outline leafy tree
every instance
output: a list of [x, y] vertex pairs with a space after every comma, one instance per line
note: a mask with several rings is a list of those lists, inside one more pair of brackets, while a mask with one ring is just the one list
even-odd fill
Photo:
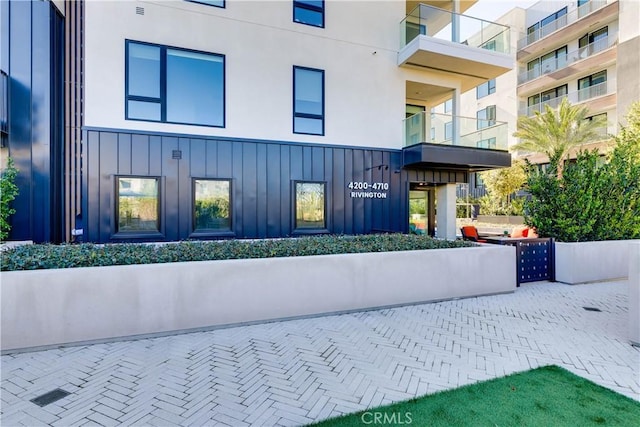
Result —
[[11, 208], [11, 203], [19, 193], [18, 188], [14, 183], [18, 170], [14, 167], [14, 162], [12, 158], [8, 158], [6, 169], [0, 174], [0, 240], [3, 240], [7, 237], [11, 227], [8, 220], [11, 215], [15, 213], [15, 209]]
[[536, 227], [540, 235], [555, 238], [561, 241], [577, 241], [627, 239], [640, 238], [640, 103], [635, 103], [627, 117], [629, 125], [620, 132], [616, 139], [616, 144], [604, 163], [596, 151], [583, 151], [578, 153], [575, 163], [568, 164], [562, 176], [558, 177], [557, 172], [560, 160], [559, 152], [551, 156], [549, 169], [543, 171], [528, 163], [528, 177], [526, 187], [532, 197], [525, 203], [525, 224]]
[[558, 178], [562, 176], [563, 167], [570, 149], [602, 138], [601, 128], [606, 127], [606, 118], [597, 116], [587, 121], [589, 112], [587, 106], [573, 106], [565, 97], [556, 110], [545, 104], [545, 112], [536, 111], [533, 117], [522, 116], [518, 118], [518, 131], [514, 132], [515, 137], [519, 138], [520, 142], [512, 146], [512, 149], [546, 154], [550, 159], [555, 156], [558, 160], [556, 171]]
[[509, 214], [512, 210], [510, 206], [512, 202], [511, 195], [521, 189], [525, 183], [527, 179], [523, 163], [519, 161], [515, 161], [510, 168], [496, 169], [479, 173], [490, 198], [485, 203], [495, 208], [496, 213], [501, 212]]

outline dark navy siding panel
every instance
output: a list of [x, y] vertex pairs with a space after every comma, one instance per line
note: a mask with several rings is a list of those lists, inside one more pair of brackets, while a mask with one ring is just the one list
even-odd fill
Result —
[[332, 208], [333, 229], [336, 234], [342, 234], [346, 233], [345, 228], [345, 192], [349, 191], [345, 186], [349, 184], [345, 180], [345, 163], [344, 159], [345, 153], [345, 149], [335, 148], [326, 152], [331, 154], [330, 164], [328, 159], [327, 164], [333, 165], [331, 179], [332, 183], [331, 188], [333, 210]]
[[114, 193], [116, 184], [115, 178], [118, 173], [118, 134], [110, 134], [100, 133], [98, 150], [100, 158], [100, 177], [98, 183], [100, 190], [99, 208], [100, 222], [100, 234], [103, 239], [108, 239], [115, 231], [114, 213], [115, 207], [115, 197]]
[[[245, 236], [243, 218], [244, 201], [243, 196], [243, 175], [242, 177], [243, 160], [242, 156], [243, 152], [243, 143], [231, 144], [232, 153], [231, 158], [231, 172], [233, 180], [233, 196], [232, 194], [233, 201], [232, 216], [233, 214], [234, 231], [238, 237]], [[223, 162], [228, 159], [220, 159], [219, 162]]]
[[266, 158], [267, 169], [266, 172], [266, 181], [265, 196], [267, 208], [266, 218], [267, 224], [267, 237], [282, 237], [281, 210], [281, 193], [280, 189], [281, 171], [281, 163], [280, 146], [275, 144], [270, 144], [266, 146], [267, 153]]
[[163, 173], [163, 151], [162, 147], [163, 143], [163, 138], [159, 136], [150, 136], [147, 147], [148, 147], [149, 157], [149, 176], [161, 176]]
[[132, 135], [131, 142], [131, 174], [136, 175], [146, 175], [150, 174], [150, 170], [149, 166], [150, 162], [150, 137], [147, 135]]
[[178, 192], [176, 196], [178, 200], [178, 215], [177, 219], [178, 229], [178, 239], [182, 236], [188, 236], [192, 230], [192, 216], [193, 209], [191, 175], [191, 169], [190, 159], [192, 158], [191, 153], [192, 140], [187, 138], [179, 138], [179, 149], [181, 152], [182, 160], [176, 160], [178, 171]]
[[179, 200], [178, 197], [179, 193], [178, 178], [178, 168], [179, 160], [173, 158], [173, 154], [174, 150], [179, 150], [178, 138], [170, 137], [162, 137], [162, 176], [160, 193], [161, 195], [161, 204], [164, 211], [161, 220], [161, 230], [168, 240], [179, 240], [178, 229]]
[[287, 236], [291, 235], [293, 229], [292, 210], [292, 186], [291, 181], [292, 177], [291, 162], [291, 145], [280, 145], [280, 153], [281, 157], [280, 168], [280, 192], [281, 232], [283, 236]]
[[242, 212], [244, 232], [244, 236], [250, 238], [257, 237], [257, 212], [258, 208], [257, 201], [257, 179], [256, 175], [257, 161], [256, 144], [246, 143], [242, 143], [242, 191], [243, 205]]
[[[205, 140], [197, 139], [192, 139], [191, 141], [189, 161], [190, 173], [193, 178], [200, 178], [207, 177], [206, 164], [207, 166], [207, 144]], [[215, 142], [213, 145], [215, 151]]]
[[268, 207], [269, 201], [267, 193], [268, 180], [267, 179], [267, 169], [270, 167], [267, 162], [267, 146], [264, 144], [255, 144], [257, 150], [256, 154], [257, 158], [256, 173], [256, 180], [257, 192], [256, 196], [257, 204], [256, 214], [257, 228], [257, 232], [256, 236], [260, 238], [267, 238], [268, 222]]
[[85, 165], [83, 189], [83, 199], [86, 204], [83, 208], [85, 229], [84, 236], [86, 241], [101, 242], [108, 241], [106, 237], [100, 235], [100, 220], [101, 216], [100, 201], [100, 157], [99, 150], [101, 133], [90, 131], [86, 133], [84, 151], [83, 149], [84, 159], [83, 164]]
[[[345, 219], [344, 228], [344, 234], [353, 234], [354, 232], [352, 217], [353, 215], [354, 205], [348, 195], [350, 190], [345, 189], [345, 202], [344, 221]], [[354, 181], [358, 179], [354, 174], [353, 157], [353, 149], [344, 149], [344, 175], [346, 179], [345, 186], [348, 185], [348, 181]]]
[[132, 149], [131, 144], [132, 136], [129, 134], [118, 134], [118, 168], [117, 173], [119, 174], [128, 175], [132, 174]]

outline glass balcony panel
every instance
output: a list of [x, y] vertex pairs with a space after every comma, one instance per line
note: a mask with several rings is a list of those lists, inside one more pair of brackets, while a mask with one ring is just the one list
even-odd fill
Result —
[[616, 88], [616, 84], [615, 80], [608, 80], [603, 82], [589, 86], [573, 92], [569, 92], [568, 94], [545, 100], [542, 102], [527, 106], [522, 106], [519, 110], [519, 115], [533, 116], [537, 110], [539, 112], [544, 112], [546, 104], [553, 108], [557, 108], [563, 99], [566, 98], [573, 104], [579, 103], [593, 98], [610, 94], [615, 92]]
[[[447, 145], [486, 149], [507, 150], [508, 130], [507, 123], [493, 120], [479, 120], [475, 118], [456, 116], [444, 114], [433, 114], [426, 112], [421, 112], [404, 119], [405, 130], [404, 147], [422, 143], [442, 144]], [[453, 128], [453, 136], [448, 132], [448, 128]]]
[[608, 0], [591, 0], [578, 8], [573, 10], [567, 14], [562, 15], [550, 22], [544, 22], [543, 25], [533, 30], [524, 37], [518, 41], [517, 46], [519, 50], [564, 27], [578, 20], [596, 10], [606, 6]]
[[601, 38], [587, 45], [571, 51], [565, 54], [559, 54], [555, 59], [546, 61], [542, 60], [542, 66], [535, 66], [533, 69], [521, 71], [518, 76], [518, 84], [522, 84], [539, 77], [544, 74], [550, 73], [562, 69], [571, 65], [578, 61], [582, 60], [609, 48], [615, 45], [619, 35], [616, 33], [603, 38]]
[[401, 49], [420, 35], [424, 35], [438, 39], [484, 49], [492, 50], [502, 53], [509, 53], [509, 30], [507, 26], [456, 13], [430, 6], [420, 4], [410, 12], [400, 24], [401, 38]]

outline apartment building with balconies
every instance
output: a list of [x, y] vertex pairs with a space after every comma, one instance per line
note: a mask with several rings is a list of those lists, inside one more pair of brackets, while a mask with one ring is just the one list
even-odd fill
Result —
[[[23, 174], [12, 238], [42, 241], [69, 240], [75, 235], [92, 242], [167, 241], [184, 239], [263, 238], [327, 233], [358, 234], [386, 231], [423, 233], [455, 239], [455, 187], [476, 171], [511, 165], [505, 123], [461, 115], [460, 94], [515, 68], [508, 26], [472, 18], [463, 14], [475, 1], [346, 1], [294, 0], [290, 1], [178, 0], [117, 1], [86, 0], [61, 2], [4, 2], [1, 18], [15, 25], [3, 26], [3, 51], [9, 55], [0, 65], [8, 80], [7, 154], [14, 157]], [[45, 52], [49, 69], [63, 56], [63, 74], [46, 74], [46, 83], [28, 92], [18, 90], [44, 74], [30, 62], [34, 52]], [[47, 127], [53, 136], [42, 142], [37, 131], [40, 116], [61, 127]], [[38, 31], [51, 14], [61, 18], [54, 31]], [[438, 116], [430, 110], [450, 99], [451, 110]], [[42, 206], [58, 216], [42, 215], [39, 230], [32, 225]], [[19, 109], [31, 106], [30, 120], [19, 120]], [[34, 96], [47, 100], [35, 114]], [[64, 35], [64, 49], [55, 40], [61, 28]], [[45, 186], [34, 185], [35, 177], [46, 178]], [[31, 24], [20, 31], [15, 24], [20, 20]], [[4, 37], [7, 27], [12, 37]]]

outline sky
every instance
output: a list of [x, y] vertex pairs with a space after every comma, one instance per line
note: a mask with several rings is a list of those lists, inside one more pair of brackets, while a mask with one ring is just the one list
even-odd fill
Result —
[[465, 12], [465, 15], [472, 16], [486, 20], [492, 21], [503, 15], [514, 7], [520, 7], [525, 9], [538, 2], [539, 0], [480, 0]]

